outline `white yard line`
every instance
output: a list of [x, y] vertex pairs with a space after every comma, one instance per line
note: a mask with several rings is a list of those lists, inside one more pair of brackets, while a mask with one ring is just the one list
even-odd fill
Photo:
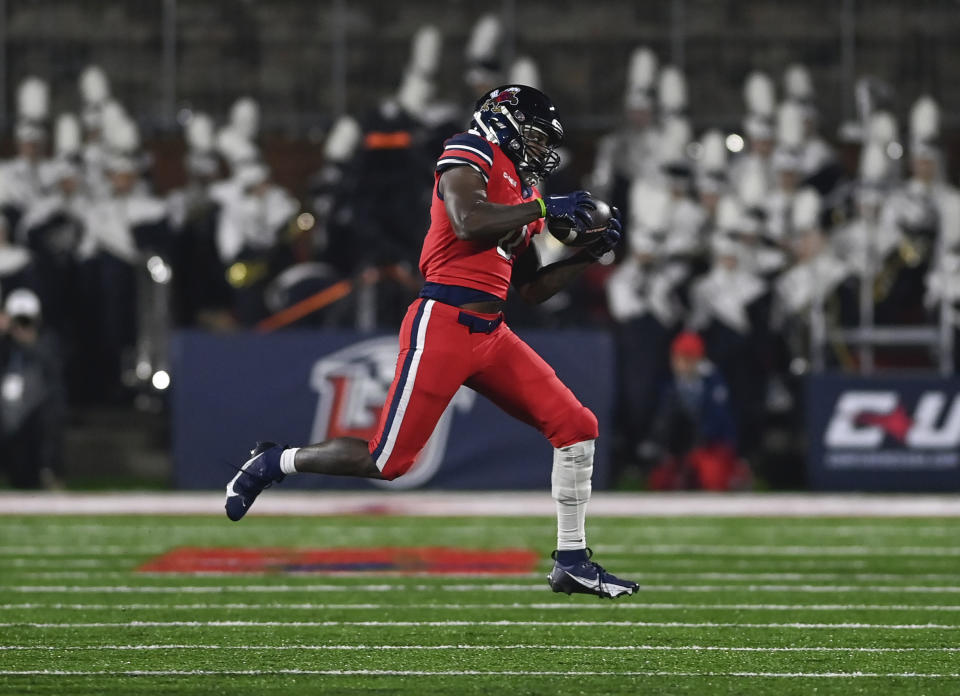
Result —
[[[469, 583], [447, 584], [370, 584], [236, 585], [164, 586], [115, 585], [97, 586], [71, 585], [22, 585], [0, 586], [0, 591], [22, 593], [66, 593], [89, 594], [112, 593], [151, 594], [222, 594], [234, 592], [294, 593], [299, 592], [380, 592], [394, 591], [417, 592], [525, 592], [529, 591], [544, 592], [548, 589], [544, 583], [519, 584], [493, 583]], [[871, 592], [882, 593], [960, 594], [960, 585], [943, 586], [855, 585], [792, 585], [770, 584], [718, 585], [682, 585], [678, 584], [644, 585], [640, 584], [639, 592], [683, 592], [687, 593], [720, 592], [835, 593]]]
[[741, 545], [707, 544], [661, 544], [639, 545], [612, 545], [598, 544], [592, 548], [598, 553], [649, 555], [746, 555], [779, 556], [929, 556], [937, 557], [950, 556], [960, 556], [960, 547], [956, 546], [837, 546]]
[[620, 621], [522, 621], [500, 620], [478, 621], [457, 620], [437, 621], [282, 621], [213, 620], [209, 621], [138, 621], [116, 622], [0, 622], [0, 627], [69, 628], [214, 627], [370, 627], [376, 628], [391, 627], [526, 627], [624, 627], [693, 628], [780, 628], [841, 630], [848, 629], [921, 630], [960, 630], [960, 625], [927, 623], [919, 624], [884, 624], [849, 622], [841, 623], [773, 622], [764, 623], [734, 622]]
[[[721, 556], [726, 555], [771, 556], [861, 556], [952, 557], [960, 556], [960, 546], [851, 546], [743, 545], [713, 544], [657, 544], [619, 545], [597, 544], [592, 547], [598, 553], [654, 556], [695, 555]], [[23, 558], [66, 556], [119, 556], [135, 558], [159, 554], [174, 548], [175, 544], [164, 546], [144, 546], [139, 544], [121, 545], [92, 545], [76, 544], [55, 546], [32, 545], [16, 546], [0, 546], [0, 557]]]
[[910, 672], [888, 673], [865, 672], [716, 672], [646, 671], [565, 671], [477, 670], [452, 670], [434, 671], [412, 670], [329, 670], [275, 669], [271, 670], [132, 670], [122, 671], [100, 670], [81, 671], [61, 670], [0, 670], [0, 676], [229, 676], [302, 675], [331, 676], [533, 676], [582, 677], [586, 676], [619, 677], [631, 676], [644, 677], [694, 677], [813, 678], [849, 679], [854, 678], [908, 678], [953, 679], [960, 678], [960, 673], [928, 673]]
[[135, 611], [156, 610], [272, 610], [336, 611], [367, 610], [484, 610], [488, 609], [507, 610], [627, 611], [632, 610], [722, 610], [745, 611], [893, 611], [960, 612], [960, 605], [858, 604], [749, 604], [669, 603], [639, 603], [629, 600], [616, 605], [573, 603], [498, 603], [448, 604], [426, 603], [412, 604], [326, 603], [207, 603], [172, 604], [156, 603], [108, 604], [73, 603], [18, 603], [0, 604], [0, 610], [18, 611], [23, 610]]
[[[835, 517], [899, 517], [906, 516], [940, 518], [960, 517], [960, 498], [950, 495], [755, 493], [693, 493], [653, 494], [596, 492], [591, 501], [591, 515], [598, 517], [798, 517], [824, 516]], [[554, 517], [554, 503], [546, 489], [536, 492], [415, 492], [271, 491], [257, 501], [256, 515], [368, 515], [373, 508], [380, 514], [412, 516], [494, 517], [499, 516]], [[81, 515], [144, 514], [175, 515], [192, 514], [223, 516], [223, 492], [167, 493], [43, 493], [5, 492], [0, 495], [0, 515]]]
[[194, 650], [260, 650], [283, 651], [293, 650], [316, 651], [407, 651], [470, 650], [494, 651], [505, 650], [557, 650], [635, 652], [660, 651], [699, 652], [703, 651], [724, 652], [828, 652], [854, 653], [912, 653], [916, 652], [945, 653], [960, 652], [959, 647], [919, 647], [885, 648], [821, 646], [793, 647], [759, 647], [682, 645], [579, 645], [523, 644], [501, 645], [451, 644], [442, 645], [389, 645], [369, 644], [347, 645], [290, 645], [156, 644], [128, 645], [49, 646], [0, 645], [0, 651], [97, 651], [102, 650], [125, 651]]

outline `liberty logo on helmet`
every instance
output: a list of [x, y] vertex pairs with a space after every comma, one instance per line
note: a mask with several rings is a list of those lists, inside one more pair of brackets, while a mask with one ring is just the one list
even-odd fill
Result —
[[[369, 440], [376, 434], [381, 414], [394, 373], [398, 350], [397, 338], [384, 337], [363, 341], [321, 358], [314, 365], [310, 377], [311, 388], [319, 395], [310, 441], [318, 442], [337, 437], [352, 437]], [[423, 485], [435, 475], [444, 457], [454, 410], [469, 411], [475, 402], [476, 392], [462, 387], [455, 395], [440, 419], [432, 435], [407, 474], [393, 481], [371, 481], [374, 485], [393, 488], [414, 488]]]
[[483, 105], [481, 111], [499, 110], [504, 105], [515, 106], [519, 104], [519, 100], [517, 94], [520, 91], [518, 87], [512, 87], [499, 91], [495, 91]]

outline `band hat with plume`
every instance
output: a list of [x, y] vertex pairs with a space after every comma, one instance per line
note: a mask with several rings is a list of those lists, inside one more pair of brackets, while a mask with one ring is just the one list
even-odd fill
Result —
[[659, 165], [669, 176], [687, 176], [691, 173], [689, 161], [687, 155], [687, 148], [691, 139], [691, 128], [687, 119], [679, 116], [672, 116], [665, 120], [661, 128], [660, 137], [658, 141], [656, 154]]
[[49, 115], [49, 88], [46, 82], [35, 76], [31, 76], [24, 79], [20, 84], [17, 91], [17, 123], [15, 131], [15, 138], [21, 142], [35, 142], [45, 140], [47, 136], [45, 126], [45, 122]]
[[430, 78], [434, 77], [439, 67], [442, 49], [442, 35], [436, 26], [428, 24], [420, 27], [415, 33], [412, 40], [410, 61], [407, 70], [422, 74]]
[[913, 105], [910, 112], [910, 145], [912, 156], [918, 158], [939, 159], [939, 150], [937, 143], [940, 133], [940, 117], [939, 108], [936, 102], [932, 97], [926, 95], [919, 98]]
[[256, 145], [230, 126], [224, 126], [216, 135], [216, 150], [227, 163], [231, 170], [235, 172], [237, 167], [247, 162], [259, 160], [259, 155]]
[[803, 102], [808, 102], [812, 101], [815, 95], [811, 76], [809, 71], [803, 64], [797, 63], [793, 63], [786, 68], [783, 79], [784, 85], [784, 94], [787, 99]]
[[101, 116], [104, 105], [111, 100], [111, 93], [108, 78], [102, 69], [95, 65], [89, 65], [81, 73], [78, 80], [78, 86], [83, 105], [81, 116], [84, 126], [91, 131], [101, 128]]
[[82, 138], [80, 122], [74, 114], [64, 113], [59, 115], [55, 123], [54, 136], [54, 155], [59, 158], [74, 158], [79, 156], [82, 145]]
[[811, 187], [805, 187], [798, 191], [794, 199], [792, 209], [792, 226], [795, 231], [800, 232], [819, 229], [822, 204], [820, 195]]
[[[733, 232], [743, 231], [745, 226], [745, 211], [740, 201], [736, 198], [732, 196], [724, 196], [719, 201], [717, 205], [716, 218], [716, 226], [718, 231]], [[720, 234], [715, 234], [714, 237], [723, 236]]]
[[652, 95], [658, 69], [658, 61], [652, 50], [646, 47], [642, 47], [635, 50], [631, 56], [628, 68], [625, 95], [625, 108], [635, 110], [648, 109], [652, 108]]
[[259, 106], [256, 100], [249, 96], [245, 96], [236, 100], [231, 107], [229, 118], [229, 125], [246, 140], [254, 140], [259, 130], [260, 116]]
[[194, 112], [185, 125], [185, 133], [188, 150], [185, 159], [187, 169], [192, 175], [210, 177], [215, 176], [219, 168], [215, 150], [215, 140], [214, 123], [210, 116], [201, 112]]
[[775, 95], [773, 82], [767, 74], [759, 71], [755, 71], [749, 74], [744, 84], [744, 99], [747, 111], [744, 121], [744, 131], [751, 140], [770, 140], [774, 139], [773, 119], [776, 107]]
[[338, 119], [330, 130], [324, 144], [324, 159], [329, 162], [344, 163], [352, 157], [360, 143], [362, 136], [362, 130], [358, 122], [352, 117], [344, 115]]
[[117, 102], [111, 101], [104, 106], [102, 117], [102, 137], [106, 152], [106, 168], [110, 171], [118, 173], [128, 173], [140, 171], [142, 163], [139, 156], [140, 134], [137, 125]]
[[496, 14], [491, 13], [481, 16], [474, 26], [465, 53], [468, 69], [465, 77], [467, 82], [471, 84], [499, 82], [502, 68], [499, 56], [499, 51], [503, 33], [501, 21]]
[[748, 114], [761, 116], [772, 120], [776, 106], [776, 102], [773, 82], [767, 74], [759, 71], [754, 71], [749, 74], [744, 84], [744, 98]]
[[513, 62], [508, 75], [508, 83], [530, 86], [536, 89], [540, 89], [542, 85], [540, 70], [536, 62], [530, 56], [520, 56]]
[[713, 129], [706, 132], [701, 139], [701, 154], [698, 163], [698, 186], [701, 191], [716, 192], [720, 190], [727, 179], [726, 169], [727, 165], [727, 150], [723, 135], [719, 130]]
[[662, 68], [660, 72], [658, 88], [658, 96], [661, 113], [663, 116], [681, 114], [687, 108], [687, 87], [685, 78], [681, 70], [677, 66], [669, 65]]
[[804, 115], [802, 107], [795, 101], [786, 101], [781, 104], [777, 113], [777, 143], [781, 146], [792, 149], [799, 149], [803, 144], [805, 139], [804, 126]]

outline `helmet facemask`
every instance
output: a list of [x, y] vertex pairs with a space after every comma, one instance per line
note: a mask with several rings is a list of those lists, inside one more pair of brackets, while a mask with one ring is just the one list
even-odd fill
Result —
[[522, 126], [522, 151], [516, 165], [518, 171], [527, 185], [535, 185], [540, 181], [548, 177], [560, 164], [560, 157], [556, 150], [556, 145], [551, 142], [553, 139], [549, 133], [533, 124]]

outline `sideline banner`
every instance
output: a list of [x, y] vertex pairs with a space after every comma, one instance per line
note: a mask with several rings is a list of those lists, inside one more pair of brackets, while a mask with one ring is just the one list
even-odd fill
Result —
[[811, 376], [807, 384], [808, 477], [811, 488], [822, 490], [946, 491], [960, 489], [960, 379], [935, 376], [865, 377], [827, 374]]
[[[172, 422], [175, 487], [183, 489], [212, 489], [224, 486], [257, 439], [300, 445], [339, 436], [369, 438], [375, 429], [395, 369], [398, 346], [396, 335], [374, 336], [345, 331], [291, 331], [268, 335], [246, 334], [225, 336], [185, 330], [173, 336]], [[549, 494], [553, 448], [537, 431], [507, 415], [473, 391], [464, 387], [456, 394], [411, 472], [391, 482], [299, 475], [286, 478], [282, 488], [330, 488], [539, 489]], [[601, 424], [594, 473], [594, 487], [605, 488], [609, 481], [608, 437], [613, 405], [613, 346], [608, 334], [596, 331], [527, 331], [520, 334], [552, 367], [583, 403], [596, 414]]]

